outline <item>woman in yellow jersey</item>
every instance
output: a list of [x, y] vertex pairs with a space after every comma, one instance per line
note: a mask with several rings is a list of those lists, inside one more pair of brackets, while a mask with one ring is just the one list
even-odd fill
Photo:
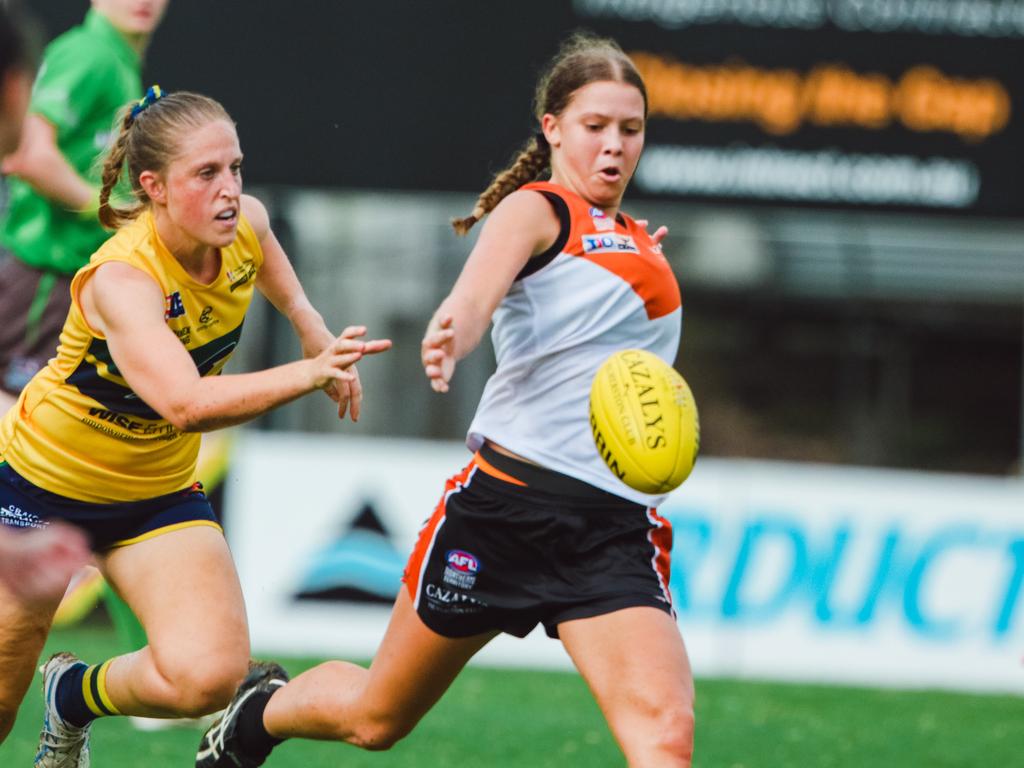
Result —
[[[93, 718], [118, 714], [157, 717], [198, 716], [223, 707], [248, 668], [249, 646], [244, 606], [235, 567], [214, 514], [194, 475], [201, 432], [242, 423], [307, 393], [324, 388], [357, 420], [362, 396], [353, 365], [360, 357], [390, 348], [388, 340], [362, 341], [366, 328], [350, 327], [334, 338], [307, 299], [257, 200], [241, 194], [241, 153], [234, 124], [219, 103], [197, 94], [177, 93], [163, 97], [155, 87], [126, 116], [104, 166], [100, 213], [102, 223], [119, 229], [72, 280], [72, 303], [56, 358], [32, 380], [0, 426], [0, 500], [6, 525], [41, 528], [49, 519], [65, 519], [82, 527], [89, 535], [102, 571], [146, 627], [148, 647], [89, 667], [70, 654], [57, 654], [43, 668], [46, 715], [36, 766], [88, 765], [88, 731]], [[238, 341], [253, 289], [257, 288], [292, 322], [306, 359], [255, 373], [218, 376]], [[0, 599], [0, 658], [4, 658], [3, 695], [10, 718], [29, 681], [56, 603], [31, 609]], [[125, 167], [138, 204], [128, 210], [112, 208], [109, 196]]]

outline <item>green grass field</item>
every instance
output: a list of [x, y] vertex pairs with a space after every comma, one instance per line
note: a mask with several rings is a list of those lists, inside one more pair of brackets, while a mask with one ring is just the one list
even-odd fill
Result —
[[[1006, 696], [974, 696], [932, 692], [899, 692], [830, 687], [785, 685], [702, 679], [697, 682], [697, 768], [877, 768], [890, 767], [967, 768], [1020, 765], [1024, 757], [1024, 699]], [[388, 753], [364, 753], [344, 745], [292, 741], [276, 749], [267, 765], [282, 768], [398, 768], [420, 768], [471, 765], [491, 768], [584, 766], [594, 768], [623, 765], [623, 760], [583, 682], [575, 674], [525, 672], [469, 668], [411, 736]], [[94, 768], [154, 768], [191, 765], [199, 732], [188, 728], [141, 734], [122, 718], [98, 722], [92, 735]], [[0, 768], [27, 768], [31, 765], [42, 709], [38, 686], [34, 686], [21, 710], [14, 732], [0, 750]], [[106, 658], [119, 650], [111, 630], [101, 625], [54, 632], [45, 653], [68, 648], [91, 660]], [[283, 661], [293, 674], [317, 662], [309, 658]]]

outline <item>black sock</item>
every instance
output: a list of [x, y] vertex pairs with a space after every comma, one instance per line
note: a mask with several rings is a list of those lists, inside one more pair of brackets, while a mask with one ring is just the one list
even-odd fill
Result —
[[97, 718], [120, 714], [110, 700], [106, 688], [106, 671], [110, 664], [110, 660], [101, 664], [88, 666], [83, 662], [75, 663], [60, 678], [54, 693], [57, 712], [66, 723], [76, 727], [83, 727]]
[[284, 740], [270, 735], [263, 724], [263, 714], [274, 691], [259, 691], [251, 696], [245, 703], [238, 717], [236, 732], [239, 746], [246, 755], [259, 759], [265, 759], [272, 749]]
[[60, 716], [65, 722], [77, 727], [82, 727], [97, 717], [90, 711], [84, 699], [82, 682], [88, 665], [83, 662], [72, 666], [63, 674], [58, 682], [55, 694], [56, 708]]

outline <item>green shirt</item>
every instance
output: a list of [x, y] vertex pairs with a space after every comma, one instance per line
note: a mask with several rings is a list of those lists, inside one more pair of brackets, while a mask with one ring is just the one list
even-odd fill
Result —
[[[140, 99], [142, 92], [140, 57], [102, 14], [90, 9], [83, 23], [53, 40], [46, 48], [33, 91], [29, 111], [46, 119], [55, 129], [59, 149], [71, 166], [94, 186], [100, 186], [101, 158], [116, 135], [114, 124], [118, 111], [130, 101]], [[73, 273], [86, 263], [94, 251], [110, 236], [95, 217], [87, 218], [40, 195], [24, 181], [11, 177], [9, 181], [9, 207], [0, 225], [0, 243], [31, 267], [63, 273]]]

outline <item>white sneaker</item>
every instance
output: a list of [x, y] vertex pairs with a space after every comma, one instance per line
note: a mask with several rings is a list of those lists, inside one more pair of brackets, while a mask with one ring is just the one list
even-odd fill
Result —
[[73, 666], [82, 662], [72, 654], [64, 652], [53, 655], [40, 669], [43, 676], [44, 722], [40, 737], [39, 748], [34, 760], [34, 768], [90, 768], [89, 734], [91, 723], [83, 727], [77, 727], [65, 722], [60, 716], [56, 707], [56, 691], [60, 678]]

